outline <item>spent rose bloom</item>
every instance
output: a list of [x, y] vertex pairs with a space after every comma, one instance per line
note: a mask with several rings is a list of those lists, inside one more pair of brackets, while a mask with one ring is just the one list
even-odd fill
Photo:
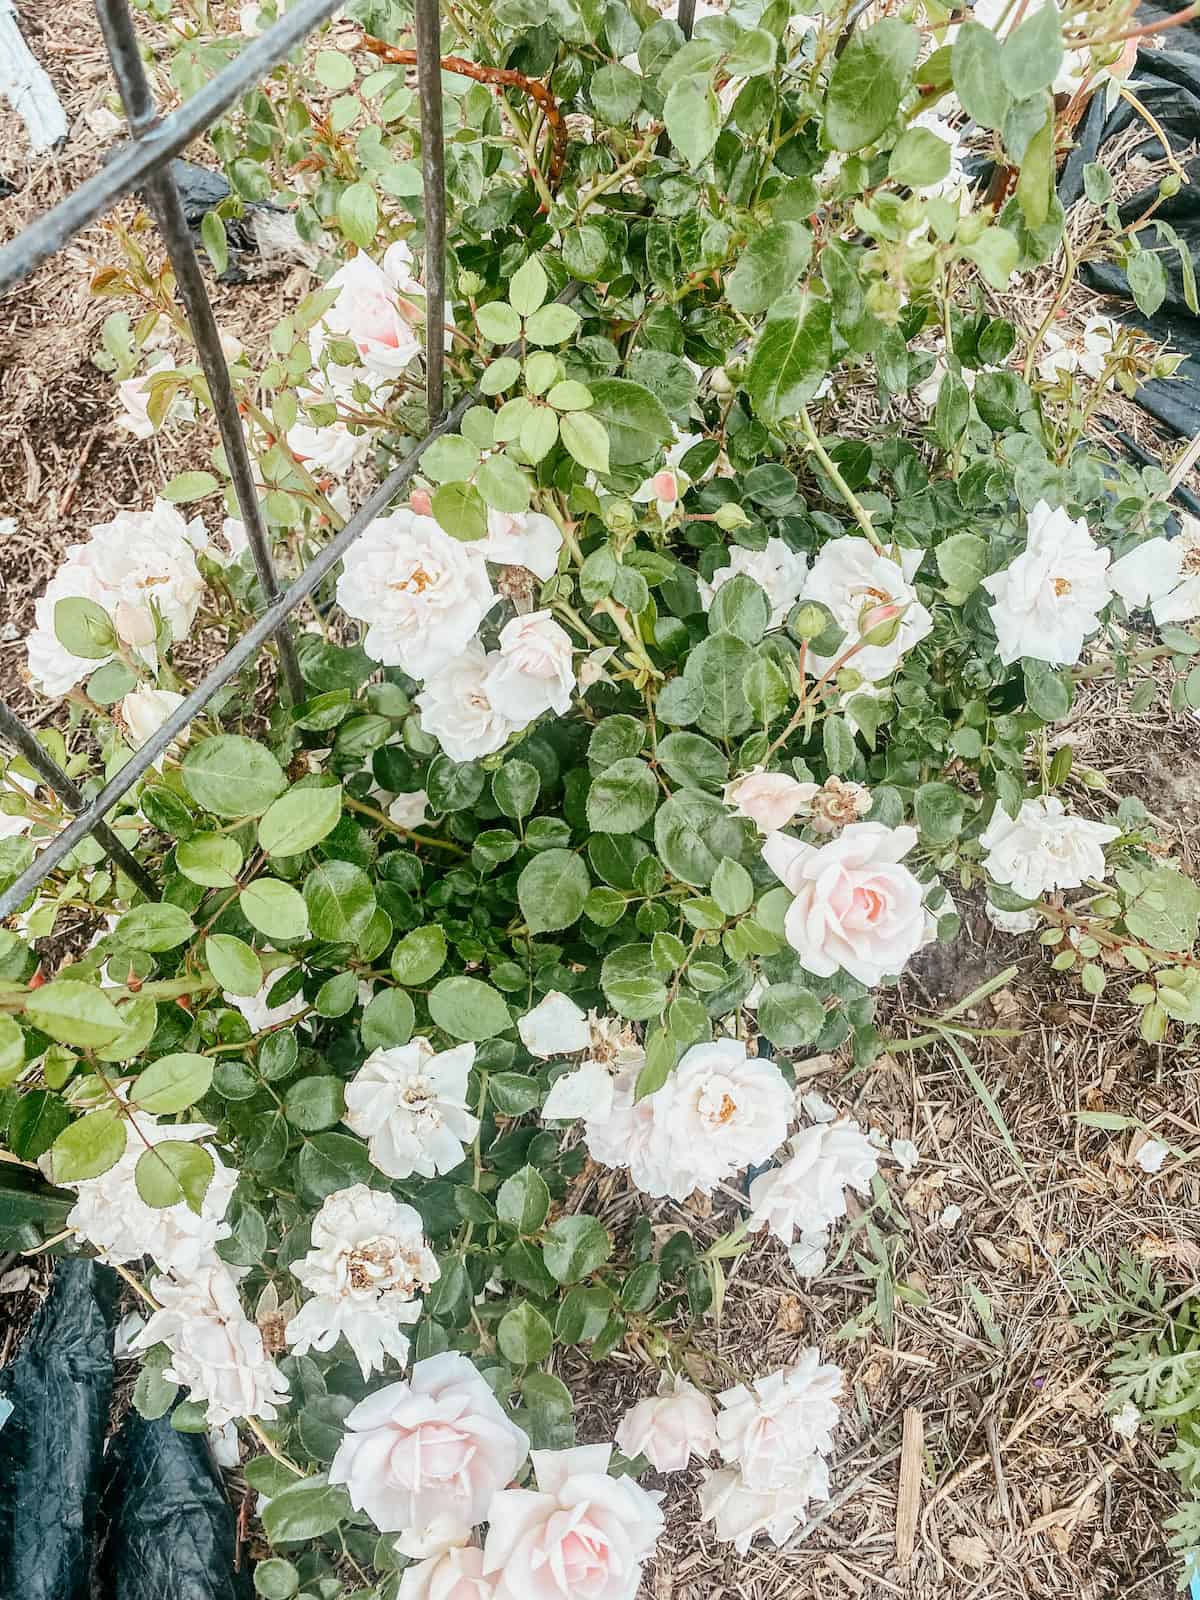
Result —
[[512, 1481], [528, 1452], [528, 1437], [507, 1415], [483, 1377], [466, 1357], [456, 1352], [445, 1352], [416, 1363], [409, 1380], [388, 1385], [368, 1395], [346, 1417], [346, 1431], [329, 1471], [329, 1482], [344, 1485], [355, 1508], [365, 1512], [382, 1532], [421, 1531], [435, 1524], [461, 1529], [461, 1540], [492, 1511], [496, 1496]]
[[1097, 315], [1087, 319], [1083, 326], [1066, 333], [1052, 325], [1044, 336], [1045, 353], [1038, 359], [1037, 370], [1043, 381], [1054, 383], [1069, 375], [1079, 375], [1094, 382], [1101, 377], [1121, 327], [1110, 317]]
[[484, 1572], [495, 1577], [497, 1600], [635, 1600], [644, 1561], [651, 1555], [664, 1525], [657, 1497], [627, 1477], [613, 1478], [608, 1473], [611, 1446], [593, 1445], [558, 1451], [532, 1451], [537, 1489], [506, 1489], [497, 1495], [488, 1512], [489, 1530], [484, 1548]]
[[437, 1053], [427, 1038], [419, 1036], [403, 1046], [372, 1051], [346, 1088], [345, 1124], [367, 1141], [371, 1162], [390, 1178], [403, 1179], [418, 1174], [429, 1179], [458, 1165], [463, 1159], [464, 1145], [474, 1139], [480, 1124], [466, 1106], [467, 1083], [475, 1055], [475, 1044], [465, 1044]]
[[735, 575], [742, 574], [754, 580], [765, 592], [771, 607], [768, 625], [772, 630], [781, 627], [804, 587], [808, 568], [807, 558], [777, 537], [770, 537], [763, 551], [753, 551], [741, 546], [735, 546], [728, 551], [728, 564], [716, 570], [710, 582], [699, 580], [699, 589], [704, 609], [710, 609], [717, 590]]
[[552, 990], [518, 1022], [518, 1033], [529, 1052], [543, 1061], [555, 1055], [583, 1053], [580, 1066], [556, 1079], [541, 1110], [544, 1121], [583, 1119], [598, 1122], [605, 1120], [612, 1111], [615, 1093], [615, 1076], [641, 1067], [646, 1056], [629, 1026], [594, 1012], [584, 1013], [567, 995]]
[[251, 1417], [273, 1420], [290, 1395], [287, 1381], [267, 1356], [260, 1331], [242, 1309], [236, 1282], [227, 1267], [217, 1261], [179, 1279], [155, 1278], [152, 1288], [160, 1307], [130, 1344], [130, 1349], [143, 1350], [165, 1342], [170, 1350], [170, 1362], [163, 1372], [168, 1379], [187, 1387], [191, 1400], [206, 1403], [208, 1425], [218, 1427], [236, 1418]]
[[793, 1096], [776, 1064], [763, 1058], [748, 1057], [743, 1041], [724, 1038], [692, 1045], [662, 1087], [634, 1104], [635, 1069], [627, 1068], [616, 1075], [612, 1110], [603, 1121], [589, 1121], [585, 1128], [590, 1154], [607, 1165], [628, 1166], [634, 1184], [649, 1196], [684, 1200], [697, 1190], [707, 1193], [744, 1167], [767, 1160], [785, 1139], [793, 1108]]
[[845, 664], [868, 682], [878, 682], [894, 673], [904, 655], [929, 634], [933, 625], [932, 617], [920, 602], [912, 584], [925, 552], [900, 548], [898, 561], [876, 550], [865, 537], [847, 536], [836, 539], [820, 549], [803, 589], [802, 599], [823, 604], [845, 636], [835, 655], [819, 656], [810, 649], [806, 658], [808, 671], [817, 677], [877, 626], [896, 617], [899, 626], [887, 642], [860, 646]]
[[872, 807], [871, 792], [862, 784], [829, 775], [820, 786], [813, 785], [814, 792], [802, 804], [799, 815], [817, 833], [832, 834], [848, 824], [862, 819]]
[[561, 991], [554, 990], [547, 993], [539, 1003], [518, 1021], [517, 1028], [522, 1042], [532, 1055], [543, 1060], [559, 1054], [572, 1054], [585, 1049], [589, 1038], [587, 1014]]
[[801, 1129], [790, 1141], [791, 1154], [784, 1162], [753, 1178], [749, 1190], [751, 1210], [747, 1225], [752, 1232], [766, 1228], [788, 1246], [796, 1235], [812, 1235], [823, 1232], [834, 1221], [846, 1215], [845, 1190], [852, 1189], [863, 1196], [869, 1193], [870, 1183], [878, 1169], [877, 1151], [854, 1121], [823, 1122]]
[[487, 533], [484, 539], [473, 542], [473, 550], [497, 565], [522, 567], [530, 571], [543, 582], [554, 576], [563, 542], [562, 532], [550, 517], [540, 513], [530, 512], [512, 514], [489, 509], [487, 516]]
[[387, 1354], [402, 1364], [408, 1359], [409, 1342], [401, 1327], [416, 1322], [422, 1309], [418, 1298], [440, 1275], [438, 1264], [424, 1237], [421, 1218], [412, 1207], [360, 1183], [328, 1195], [312, 1222], [310, 1252], [290, 1266], [293, 1274], [313, 1295], [286, 1327], [286, 1340], [299, 1356], [313, 1349], [328, 1351], [344, 1336], [359, 1364], [364, 1379], [383, 1368]]
[[750, 1489], [737, 1469], [726, 1468], [706, 1473], [700, 1491], [702, 1521], [712, 1521], [717, 1539], [732, 1543], [739, 1554], [746, 1555], [754, 1538], [759, 1532], [766, 1533], [775, 1545], [783, 1546], [802, 1523], [811, 1502], [829, 1500], [829, 1470], [822, 1455], [812, 1453], [797, 1460], [792, 1480], [785, 1488], [769, 1491]]
[[768, 772], [756, 767], [750, 772], [727, 783], [723, 790], [724, 803], [734, 807], [735, 813], [752, 820], [760, 833], [769, 834], [780, 830], [790, 823], [817, 791], [818, 785], [812, 782], [802, 782], [783, 772]]
[[1109, 577], [1113, 588], [1130, 611], [1148, 605], [1158, 626], [1191, 621], [1200, 615], [1200, 519], [1181, 513], [1182, 532], [1179, 538], [1171, 540], [1158, 536], [1143, 543], [1113, 563], [1109, 570]]
[[399, 666], [413, 677], [425, 678], [451, 662], [474, 639], [479, 623], [496, 602], [482, 559], [467, 545], [445, 534], [435, 521], [402, 508], [375, 520], [346, 554], [337, 587], [338, 603], [347, 614], [369, 625], [362, 644], [367, 655], [384, 666]]
[[423, 689], [416, 697], [423, 731], [438, 739], [445, 753], [454, 761], [466, 762], [501, 750], [518, 726], [502, 713], [491, 697], [490, 677], [492, 667], [499, 659], [496, 653], [486, 654], [481, 643], [473, 638], [464, 650], [428, 678]]
[[396, 1600], [492, 1600], [494, 1593], [494, 1581], [483, 1574], [483, 1551], [475, 1546], [455, 1546], [430, 1559], [409, 1567], [402, 1573]]
[[785, 916], [785, 935], [807, 971], [819, 976], [831, 976], [841, 968], [869, 987], [900, 973], [908, 960], [924, 943], [927, 930], [924, 903], [925, 888], [901, 862], [917, 842], [916, 830], [905, 825], [893, 829], [875, 821], [849, 824], [838, 837], [818, 847], [779, 833], [769, 836], [762, 849], [763, 858], [794, 896]]
[[149, 687], [141, 687], [126, 694], [120, 703], [120, 716], [130, 744], [135, 750], [141, 748], [158, 730], [173, 712], [182, 704], [184, 697], [177, 692]]
[[719, 1448], [724, 1461], [737, 1467], [747, 1488], [769, 1491], [788, 1487], [807, 1456], [828, 1453], [832, 1443], [831, 1434], [840, 1417], [836, 1397], [842, 1389], [842, 1372], [834, 1364], [822, 1364], [819, 1350], [809, 1347], [792, 1366], [754, 1379], [753, 1385], [740, 1384], [718, 1395], [717, 1427]]
[[643, 1455], [656, 1471], [679, 1471], [686, 1468], [692, 1455], [702, 1458], [710, 1456], [717, 1446], [716, 1421], [714, 1410], [707, 1396], [677, 1373], [673, 1379], [663, 1375], [657, 1395], [638, 1402], [623, 1417], [616, 1431], [615, 1442], [626, 1458]]
[[1087, 880], [1104, 880], [1107, 871], [1103, 847], [1120, 837], [1121, 828], [1069, 814], [1056, 796], [1041, 796], [1024, 801], [1015, 820], [998, 805], [980, 840], [986, 853], [983, 864], [992, 881], [1011, 887], [1016, 894], [1031, 900], [1058, 890], [1080, 887]]
[[206, 588], [195, 557], [209, 545], [203, 523], [196, 518], [189, 524], [171, 504], [157, 500], [148, 512], [121, 512], [110, 522], [94, 526], [89, 543], [69, 546], [63, 563], [35, 607], [35, 628], [28, 641], [28, 665], [33, 682], [47, 695], [64, 695], [108, 658], [82, 658], [74, 655], [58, 641], [54, 624], [55, 607], [62, 600], [79, 597], [93, 601], [107, 612], [119, 639], [153, 665], [159, 620], [169, 628], [172, 641], [187, 639]]
[[[65, 1183], [77, 1196], [66, 1223], [89, 1241], [104, 1260], [117, 1266], [149, 1255], [160, 1268], [187, 1279], [206, 1263], [214, 1260], [215, 1245], [233, 1232], [224, 1219], [237, 1182], [237, 1171], [226, 1166], [209, 1141], [217, 1130], [207, 1123], [161, 1123], [149, 1113], [132, 1110], [125, 1124], [126, 1149], [116, 1163], [97, 1177]], [[144, 1203], [136, 1187], [135, 1172], [140, 1156], [148, 1149], [166, 1141], [199, 1142], [213, 1160], [214, 1171], [197, 1215], [184, 1200], [161, 1208]]]
[[572, 660], [573, 647], [570, 636], [552, 617], [551, 611], [545, 610], [517, 616], [505, 624], [498, 637], [499, 655], [489, 668], [486, 687], [490, 704], [520, 729], [551, 708], [561, 716], [569, 710], [576, 681]]
[[[339, 292], [314, 329], [312, 343], [314, 359], [318, 358], [330, 338], [354, 343], [366, 372], [376, 378], [391, 380], [403, 373], [422, 347], [415, 328], [424, 321], [424, 291], [412, 273], [412, 255], [407, 245], [400, 241], [390, 245], [379, 265], [362, 251], [345, 263], [329, 278], [325, 288]], [[353, 368], [333, 368], [329, 374], [335, 386], [347, 386], [356, 376]]]
[[1063, 508], [1053, 509], [1040, 500], [1029, 514], [1026, 549], [1007, 568], [982, 580], [995, 602], [988, 610], [996, 631], [1000, 661], [1008, 666], [1025, 656], [1057, 667], [1077, 663], [1087, 637], [1100, 627], [1099, 613], [1112, 597], [1113, 588], [1108, 571], [1111, 553], [1096, 544], [1084, 519], [1072, 520]]

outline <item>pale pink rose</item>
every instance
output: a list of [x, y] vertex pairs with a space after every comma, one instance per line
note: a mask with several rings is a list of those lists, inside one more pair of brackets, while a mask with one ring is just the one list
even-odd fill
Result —
[[651, 1554], [664, 1525], [657, 1496], [642, 1489], [628, 1477], [609, 1477], [610, 1445], [531, 1453], [538, 1489], [508, 1489], [497, 1495], [488, 1512], [489, 1530], [484, 1549], [484, 1572], [496, 1578], [495, 1600], [634, 1600], [640, 1581], [642, 1564]]
[[757, 769], [726, 784], [723, 797], [726, 804], [734, 806], [736, 813], [751, 819], [762, 834], [771, 834], [785, 827], [795, 818], [818, 791], [819, 786], [812, 782], [802, 782], [783, 772], [767, 772]]
[[508, 1416], [479, 1372], [464, 1355], [447, 1351], [416, 1363], [409, 1381], [388, 1385], [369, 1395], [348, 1414], [345, 1433], [329, 1471], [329, 1482], [344, 1484], [355, 1508], [366, 1512], [382, 1533], [424, 1529], [439, 1519], [454, 1520], [465, 1534], [487, 1515], [494, 1496], [512, 1480], [526, 1455], [529, 1438]]
[[426, 517], [432, 516], [432, 497], [428, 490], [421, 488], [411, 490], [409, 504], [412, 511], [418, 515]]
[[423, 290], [412, 274], [412, 258], [407, 246], [400, 241], [390, 246], [379, 266], [362, 252], [342, 265], [325, 286], [339, 293], [314, 330], [314, 357], [330, 337], [353, 342], [367, 371], [381, 378], [394, 378], [404, 371], [421, 347], [413, 326], [424, 319]]
[[692, 1454], [702, 1458], [709, 1456], [717, 1445], [715, 1413], [709, 1400], [701, 1391], [677, 1374], [673, 1382], [665, 1377], [657, 1395], [638, 1402], [623, 1418], [616, 1432], [616, 1444], [627, 1458], [643, 1455], [658, 1472], [679, 1471], [685, 1469]]
[[549, 609], [515, 617], [505, 624], [499, 635], [499, 657], [487, 676], [487, 693], [492, 706], [518, 727], [523, 727], [550, 708], [563, 716], [569, 709], [576, 680], [572, 662], [573, 646], [569, 634], [553, 619]]
[[494, 1582], [483, 1574], [483, 1551], [475, 1547], [454, 1547], [431, 1559], [410, 1567], [402, 1574], [396, 1600], [490, 1600], [494, 1593]]
[[916, 830], [907, 826], [892, 828], [871, 821], [849, 824], [839, 837], [817, 848], [781, 833], [772, 834], [762, 848], [763, 857], [795, 897], [785, 916], [784, 932], [805, 969], [819, 976], [831, 976], [841, 968], [869, 987], [879, 984], [886, 975], [897, 975], [925, 940], [924, 887], [900, 861], [917, 842]]

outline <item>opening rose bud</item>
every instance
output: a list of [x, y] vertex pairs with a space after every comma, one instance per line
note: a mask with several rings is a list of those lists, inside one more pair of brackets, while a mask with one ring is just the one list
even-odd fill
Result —
[[859, 631], [862, 644], [873, 647], [883, 647], [892, 643], [899, 632], [907, 606], [894, 603], [885, 603], [865, 607], [859, 618]]
[[430, 493], [426, 490], [418, 488], [413, 490], [410, 494], [410, 507], [416, 515], [428, 516], [432, 514], [432, 502]]
[[655, 494], [658, 499], [671, 501], [676, 500], [679, 496], [678, 482], [674, 471], [664, 470], [655, 475], [652, 481]]

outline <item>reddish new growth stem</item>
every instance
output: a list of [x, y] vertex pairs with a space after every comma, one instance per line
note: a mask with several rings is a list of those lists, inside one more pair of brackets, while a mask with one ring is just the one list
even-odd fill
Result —
[[[551, 131], [551, 152], [547, 180], [550, 191], [556, 191], [564, 169], [567, 140], [567, 125], [554, 97], [543, 83], [514, 70], [481, 65], [456, 56], [441, 57], [441, 69], [487, 84], [515, 89], [531, 97], [542, 110]], [[391, 64], [416, 65], [416, 50], [402, 49], [365, 34], [360, 42], [360, 47], [370, 51]]]

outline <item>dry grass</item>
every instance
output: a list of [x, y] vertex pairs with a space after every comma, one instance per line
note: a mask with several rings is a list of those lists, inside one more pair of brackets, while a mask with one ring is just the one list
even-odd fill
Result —
[[[917, 964], [889, 1010], [895, 1038], [1015, 960], [1023, 976], [980, 1008], [979, 1025], [1019, 1029], [1018, 1037], [981, 1039], [972, 1061], [997, 1102], [1006, 1132], [997, 1127], [955, 1057], [942, 1049], [888, 1055], [866, 1075], [828, 1061], [799, 1069], [844, 1110], [921, 1148], [921, 1162], [908, 1177], [889, 1167], [889, 1204], [842, 1230], [840, 1259], [814, 1284], [798, 1282], [781, 1247], [762, 1242], [732, 1267], [722, 1320], [698, 1339], [697, 1368], [715, 1385], [785, 1364], [814, 1342], [845, 1367], [847, 1384], [832, 1502], [783, 1552], [762, 1544], [740, 1559], [696, 1522], [695, 1473], [664, 1482], [669, 1529], [646, 1587], [655, 1600], [837, 1600], [1164, 1597], [1175, 1589], [1159, 1526], [1173, 1499], [1150, 1440], [1117, 1441], [1104, 1419], [1103, 1347], [1080, 1338], [1072, 1324], [1071, 1261], [1086, 1247], [1111, 1260], [1122, 1246], [1142, 1252], [1183, 1283], [1196, 1272], [1200, 1185], [1185, 1161], [1150, 1179], [1132, 1162], [1132, 1137], [1082, 1128], [1079, 1110], [1118, 1110], [1186, 1147], [1198, 1139], [1200, 1057], [1189, 1047], [1145, 1047], [1117, 996], [1090, 1000], [1048, 973], [1033, 942], [1001, 937], [969, 909], [963, 937], [951, 950]], [[67, 546], [119, 506], [144, 507], [157, 484], [203, 455], [200, 435], [132, 442], [115, 431], [112, 382], [90, 364], [107, 306], [88, 297], [90, 271], [116, 256], [113, 235], [99, 223], [10, 296], [0, 315], [0, 512], [18, 523], [0, 546], [0, 689], [25, 712], [35, 705], [20, 673], [33, 602]], [[1134, 719], [1121, 708], [1121, 690], [1092, 688], [1068, 730], [1079, 760], [1101, 770], [1115, 793], [1136, 793], [1164, 822], [1193, 868], [1200, 836], [1200, 724], [1157, 705]], [[62, 154], [13, 168], [22, 140], [0, 111], [6, 169], [20, 191], [0, 207], [0, 236], [8, 237], [96, 169], [104, 143], [84, 121], [110, 94], [99, 34], [88, 6], [73, 0], [65, 12], [25, 7], [27, 37], [64, 98], [73, 133]], [[633, 1340], [600, 1368], [573, 1356], [568, 1373], [580, 1398], [582, 1436], [608, 1439], [624, 1407], [654, 1386], [655, 1365]], [[220, 320], [253, 348], [283, 290], [215, 289]], [[715, 1208], [664, 1204], [647, 1208], [657, 1228], [692, 1227], [703, 1241], [729, 1230], [741, 1209], [731, 1193]], [[646, 1205], [616, 1174], [593, 1171], [578, 1198], [620, 1226]], [[1143, 412], [1114, 395], [1104, 414], [1159, 455], [1174, 453]], [[1050, 263], [1016, 313], [1033, 328], [1053, 296], [1059, 268]], [[847, 431], [866, 431], [880, 420], [859, 395], [848, 396]], [[0, 1302], [0, 1324], [19, 1325], [31, 1303], [32, 1290]], [[1090, 315], [1096, 298], [1077, 288], [1065, 302], [1069, 319]], [[897, 1526], [902, 1465], [907, 1509]]]

